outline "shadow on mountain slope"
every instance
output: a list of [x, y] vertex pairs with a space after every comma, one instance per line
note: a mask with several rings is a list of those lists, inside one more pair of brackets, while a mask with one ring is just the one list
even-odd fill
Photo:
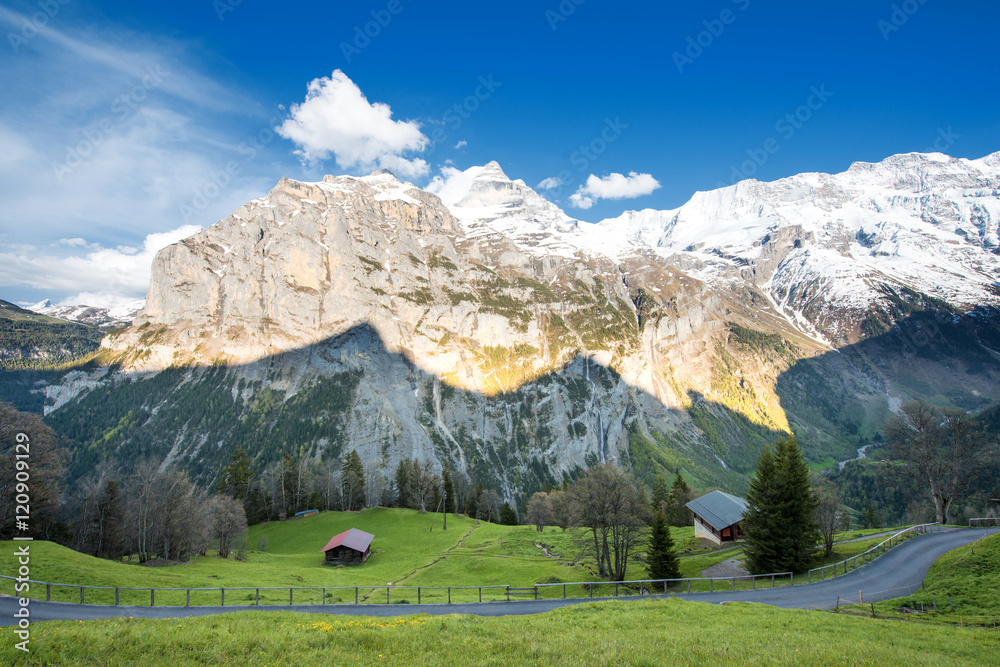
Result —
[[880, 440], [880, 429], [894, 405], [920, 398], [938, 406], [974, 410], [985, 408], [1000, 399], [1000, 309], [980, 307], [963, 316], [940, 310], [915, 312], [900, 321], [890, 330], [857, 343], [813, 358], [798, 361], [777, 379], [776, 391], [794, 429], [803, 440], [811, 441], [821, 450], [853, 455], [854, 448]]
[[559, 371], [545, 374], [513, 391], [492, 396], [452, 387], [420, 369], [403, 354], [388, 351], [376, 330], [365, 324], [325, 341], [243, 365], [172, 368], [156, 374], [123, 375], [70, 402], [46, 418], [53, 428], [76, 442], [70, 478], [77, 479], [107, 457], [124, 464], [147, 456], [184, 466], [203, 484], [211, 483], [237, 444], [250, 453], [259, 469], [285, 455], [331, 459], [356, 448], [364, 461], [378, 463], [387, 477], [401, 457], [441, 462], [446, 458], [473, 480], [521, 502], [542, 487], [558, 484], [596, 461], [616, 461], [629, 464], [648, 482], [655, 474], [681, 471], [696, 486], [719, 486], [741, 493], [761, 447], [781, 436], [692, 391], [689, 410], [668, 409], [653, 396], [626, 383], [615, 371], [579, 355]]

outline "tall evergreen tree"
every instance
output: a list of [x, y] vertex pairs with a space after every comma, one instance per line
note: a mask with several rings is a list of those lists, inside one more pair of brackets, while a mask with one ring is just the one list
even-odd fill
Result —
[[518, 521], [517, 516], [513, 509], [508, 502], [505, 501], [500, 512], [500, 525], [518, 525]]
[[238, 444], [231, 455], [229, 464], [221, 469], [217, 489], [218, 493], [232, 497], [241, 502], [245, 507], [248, 500], [252, 483], [256, 477], [250, 459]]
[[809, 473], [796, 439], [792, 436], [776, 443], [773, 450], [766, 446], [759, 459], [756, 472], [747, 494], [748, 507], [744, 515], [742, 530], [746, 543], [744, 547], [747, 567], [752, 574], [789, 571], [798, 572], [805, 570], [814, 558], [820, 535], [814, 516], [818, 501], [809, 484]]
[[663, 475], [657, 475], [652, 486], [652, 507], [655, 513], [664, 513], [669, 496], [669, 493], [667, 488], [665, 479]]
[[680, 472], [678, 472], [669, 491], [667, 500], [668, 510], [666, 517], [669, 523], [675, 526], [682, 527], [691, 525], [693, 520], [691, 512], [686, 508], [686, 504], [693, 499], [693, 495], [689, 486], [684, 479]]
[[365, 501], [365, 482], [364, 467], [356, 450], [352, 450], [342, 462], [342, 489], [344, 501], [344, 509], [349, 511], [363, 509]]
[[410, 507], [410, 461], [407, 459], [401, 459], [397, 467], [395, 475], [396, 506], [403, 508]]
[[444, 494], [444, 509], [445, 513], [450, 512], [455, 513], [455, 490], [449, 464], [446, 460], [443, 467], [442, 483]]
[[649, 545], [647, 550], [648, 570], [648, 578], [656, 580], [681, 578], [679, 564], [669, 527], [661, 512], [654, 512]]

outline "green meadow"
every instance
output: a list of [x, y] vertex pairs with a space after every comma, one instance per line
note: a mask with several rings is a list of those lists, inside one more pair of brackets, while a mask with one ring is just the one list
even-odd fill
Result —
[[[213, 605], [224, 602], [228, 605], [305, 603], [385, 603], [389, 584], [388, 602], [452, 602], [506, 599], [504, 586], [523, 588], [541, 584], [596, 582], [593, 586], [572, 585], [540, 587], [539, 597], [596, 597], [633, 594], [629, 589], [600, 583], [593, 558], [587, 555], [585, 530], [549, 527], [540, 533], [532, 526], [502, 526], [449, 515], [447, 531], [442, 528], [442, 517], [406, 509], [373, 508], [359, 513], [327, 512], [293, 521], [264, 523], [250, 528], [248, 556], [242, 561], [217, 558], [212, 551], [187, 563], [154, 567], [126, 561], [118, 562], [95, 558], [49, 542], [33, 542], [31, 578], [37, 581], [103, 587], [109, 590], [84, 589], [85, 603], [115, 604], [115, 586], [121, 605], [149, 605], [151, 600], [150, 588], [155, 588], [155, 605], [185, 605]], [[742, 556], [738, 547], [714, 548], [694, 538], [693, 527], [672, 528], [684, 577], [701, 577], [703, 570], [725, 560]], [[324, 565], [321, 550], [332, 536], [353, 527], [375, 534], [372, 555], [364, 565], [338, 568]], [[80, 588], [32, 586], [29, 596], [79, 603]], [[884, 536], [840, 544], [828, 563], [860, 553], [883, 540]], [[15, 571], [13, 542], [0, 542], [0, 574]], [[636, 554], [627, 571], [629, 580], [647, 578], [641, 554]], [[721, 583], [693, 582], [691, 591], [707, 590]], [[12, 593], [12, 581], [2, 580], [0, 592]], [[737, 581], [738, 589], [753, 587], [749, 581]], [[672, 590], [687, 590], [686, 583]]]
[[[841, 608], [839, 613], [787, 610], [742, 603], [715, 605], [673, 599], [593, 602], [530, 616], [486, 618], [466, 615], [374, 617], [245, 611], [215, 616], [160, 620], [125, 618], [96, 621], [54, 621], [32, 624], [31, 654], [15, 650], [11, 640], [0, 645], [0, 664], [23, 665], [257, 665], [350, 662], [377, 665], [606, 665], [714, 664], [723, 665], [871, 665], [894, 664], [995, 665], [1000, 654], [1000, 635], [986, 622], [972, 622], [1000, 612], [1000, 536], [945, 555], [932, 569], [925, 591], [909, 598], [876, 604], [874, 619], [870, 607]], [[96, 559], [44, 541], [31, 544], [32, 578], [48, 581], [137, 588], [278, 587], [285, 590], [261, 591], [261, 604], [288, 603], [288, 587], [328, 587], [326, 603], [353, 602], [355, 585], [361, 600], [385, 602], [385, 584], [422, 587], [422, 601], [443, 602], [448, 592], [437, 587], [594, 581], [593, 563], [581, 554], [578, 534], [553, 528], [538, 533], [533, 527], [497, 525], [450, 517], [447, 531], [441, 530], [440, 518], [405, 510], [376, 508], [358, 514], [329, 512], [297, 521], [254, 525], [249, 536], [252, 549], [244, 562], [205, 555], [190, 563], [156, 567]], [[335, 568], [322, 565], [320, 550], [333, 535], [354, 526], [376, 535], [373, 555], [363, 566]], [[707, 551], [689, 529], [673, 529], [685, 574], [697, 576], [702, 568], [740, 554], [738, 549]], [[858, 553], [886, 538], [870, 537], [838, 545], [834, 559]], [[0, 543], [0, 567], [9, 572], [14, 568], [13, 542]], [[147, 591], [120, 591], [122, 604], [149, 604]], [[922, 614], [919, 623], [899, 609], [928, 607], [936, 597], [938, 612]], [[192, 593], [192, 604], [218, 604], [219, 591]], [[228, 591], [226, 604], [247, 604], [255, 591]], [[416, 588], [392, 591], [390, 602], [416, 602]], [[184, 593], [157, 592], [157, 604], [184, 604]], [[321, 591], [295, 591], [296, 602], [320, 602]], [[87, 591], [87, 602], [113, 602], [113, 592]], [[453, 601], [475, 600], [479, 591], [452, 589]], [[569, 585], [568, 596], [589, 595], [589, 588]], [[630, 565], [629, 576], [643, 577], [641, 562]], [[78, 600], [78, 588], [58, 596], [54, 599]], [[561, 586], [546, 589], [545, 597], [562, 597]], [[611, 594], [611, 586], [595, 586], [595, 595]], [[484, 589], [484, 599], [501, 599], [501, 594]], [[950, 594], [956, 611], [945, 602]], [[44, 598], [44, 588], [31, 595]]]
[[995, 665], [1000, 651], [1000, 635], [991, 630], [929, 626], [811, 611], [784, 610], [755, 604], [710, 605], [673, 599], [634, 601], [618, 601], [587, 603], [538, 615], [488, 618], [463, 615], [433, 616], [420, 615], [385, 618], [335, 616], [286, 612], [241, 612], [209, 617], [163, 620], [118, 619], [85, 622], [53, 621], [33, 625], [30, 655], [14, 650], [8, 641], [0, 649], [0, 663], [14, 665], [274, 665], [347, 663], [365, 665], [868, 665], [924, 664], [945, 665]]

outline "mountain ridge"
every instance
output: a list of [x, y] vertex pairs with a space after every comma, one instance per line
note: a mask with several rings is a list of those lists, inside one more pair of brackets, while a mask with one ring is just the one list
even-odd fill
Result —
[[[209, 373], [224, 373], [235, 406], [228, 417], [242, 424], [271, 401], [310, 395], [332, 373], [357, 372], [366, 397], [329, 410], [344, 422], [344, 442], [364, 443], [363, 459], [385, 470], [415, 455], [468, 472], [459, 452], [477, 452], [487, 460], [504, 451], [503, 463], [487, 466], [497, 485], [510, 478], [523, 482], [502, 489], [511, 501], [594, 460], [632, 461], [631, 447], [639, 447], [660, 471], [683, 469], [700, 480], [724, 479], [735, 488], [767, 437], [792, 430], [811, 436], [806, 450], [814, 462], [852, 451], [899, 402], [932, 391], [908, 379], [905, 363], [876, 372], [877, 363], [837, 364], [835, 349], [886, 336], [931, 312], [946, 319], [969, 318], [978, 306], [992, 324], [999, 295], [988, 288], [998, 265], [992, 243], [1000, 216], [993, 159], [972, 170], [966, 161], [915, 156], [920, 169], [944, 172], [904, 177], [907, 159], [878, 168], [900, 188], [921, 187], [887, 194], [881, 185], [837, 184], [874, 171], [868, 166], [827, 177], [806, 175], [769, 184], [748, 181], [692, 199], [659, 228], [659, 245], [637, 242], [608, 223], [577, 222], [521, 182], [510, 180], [496, 162], [454, 173], [427, 192], [382, 171], [367, 177], [328, 176], [314, 184], [284, 179], [266, 196], [249, 202], [224, 220], [156, 254], [146, 305], [129, 328], [104, 338], [96, 368], [78, 370], [50, 392], [49, 418], [65, 426], [86, 411], [86, 395], [100, 391], [111, 402], [115, 386], [148, 381], [165, 371], [196, 373], [174, 389], [196, 392]], [[172, 401], [168, 393], [130, 398], [133, 427], [126, 438], [110, 422], [86, 437], [123, 456], [141, 440], [141, 425], [155, 425], [172, 437], [157, 453], [192, 469], [209, 465], [208, 438], [219, 452], [236, 446], [199, 417], [162, 425], [156, 418]], [[952, 266], [931, 267], [915, 278], [885, 265], [915, 266], [905, 253], [890, 254], [881, 243], [905, 249], [947, 237], [959, 249], [946, 259], [957, 267], [979, 261], [979, 273], [951, 275], [947, 286], [925, 285]], [[695, 247], [676, 235], [709, 202], [733, 211], [720, 243]], [[780, 379], [797, 367], [813, 369], [800, 382], [821, 392], [818, 405], [782, 401]], [[283, 432], [274, 436], [303, 456], [341, 455], [319, 437], [289, 443]], [[1000, 348], [989, 325], [965, 339], [991, 360]], [[895, 235], [886, 241], [860, 243], [857, 233], [872, 218]], [[859, 396], [862, 415], [847, 419], [829, 396]], [[977, 381], [977, 391], [997, 392], [1000, 380], [991, 367]], [[981, 402], [967, 391], [943, 399], [965, 408]], [[607, 387], [588, 381], [591, 364], [610, 375]], [[346, 345], [360, 331], [370, 331], [379, 344]], [[288, 361], [302, 349], [327, 349], [329, 358], [312, 355]], [[944, 288], [970, 298], [953, 304], [939, 296]], [[979, 243], [956, 235], [954, 229], [979, 229]], [[406, 373], [383, 360], [394, 355], [405, 360]], [[938, 348], [958, 359], [962, 352], [942, 344]], [[940, 371], [954, 387], [963, 379]]]

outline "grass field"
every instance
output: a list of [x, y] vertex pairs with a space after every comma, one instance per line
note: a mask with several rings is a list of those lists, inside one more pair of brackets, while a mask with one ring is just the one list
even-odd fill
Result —
[[995, 665], [1000, 651], [1000, 635], [990, 630], [937, 627], [838, 615], [827, 612], [785, 610], [752, 604], [715, 605], [674, 600], [590, 603], [533, 616], [487, 618], [468, 616], [404, 616], [393, 618], [343, 617], [314, 614], [248, 612], [179, 620], [119, 619], [89, 622], [49, 622], [33, 625], [30, 655], [14, 650], [9, 640], [0, 647], [0, 664], [19, 665], [273, 665], [277, 664], [448, 665], [894, 665], [898, 664]]
[[[673, 599], [590, 603], [532, 616], [485, 618], [459, 615], [380, 618], [282, 612], [248, 612], [183, 619], [159, 620], [127, 618], [85, 622], [55, 621], [32, 624], [31, 654], [13, 649], [13, 639], [0, 643], [0, 664], [21, 665], [254, 665], [319, 663], [459, 665], [562, 664], [874, 665], [891, 664], [994, 665], [1000, 663], [1000, 634], [992, 629], [968, 627], [973, 617], [1000, 616], [1000, 535], [948, 554], [932, 568], [925, 591], [907, 599], [875, 604], [877, 619], [859, 608], [828, 612], [784, 610], [753, 604], [710, 605]], [[429, 531], [431, 517], [404, 510], [373, 509], [359, 514], [327, 513], [294, 522], [266, 524], [252, 528], [251, 544], [264, 543], [245, 563], [205, 556], [183, 566], [149, 567], [94, 559], [47, 542], [32, 543], [32, 577], [43, 580], [162, 587], [213, 586], [330, 586], [363, 583], [370, 601], [378, 601], [379, 586], [389, 582], [423, 586], [456, 585], [494, 581], [519, 585], [552, 580], [579, 581], [593, 578], [571, 532], [500, 526], [450, 517], [448, 531]], [[376, 552], [363, 567], [337, 568], [322, 567], [319, 549], [331, 535], [353, 526], [376, 533]], [[920, 615], [931, 623], [900, 622], [899, 607], [927, 606], [936, 595], [939, 612]], [[739, 554], [738, 550], [696, 554], [681, 561], [689, 570]], [[876, 537], [840, 545], [837, 559], [885, 539]], [[0, 543], [0, 567], [11, 572], [13, 543]], [[675, 539], [685, 548], [696, 546], [692, 529], [674, 530]], [[287, 602], [287, 593], [278, 593], [273, 602]], [[247, 602], [227, 595], [227, 604]], [[945, 608], [949, 593], [956, 609]]]
[[[226, 591], [226, 604], [249, 604], [257, 601], [257, 588], [285, 589], [259, 592], [261, 604], [288, 603], [288, 587], [311, 587], [317, 590], [294, 592], [296, 602], [322, 602], [323, 588], [352, 587], [348, 590], [327, 590], [327, 602], [354, 602], [357, 585], [359, 601], [386, 602], [386, 584], [415, 587], [402, 593], [407, 601], [416, 602], [416, 588], [504, 585], [524, 587], [540, 583], [597, 581], [593, 559], [582, 554], [578, 532], [547, 528], [542, 533], [529, 526], [503, 526], [450, 516], [447, 531], [441, 530], [441, 519], [410, 510], [375, 508], [359, 513], [326, 512], [295, 521], [266, 523], [251, 527], [248, 539], [252, 548], [244, 562], [214, 557], [211, 552], [188, 563], [156, 567], [97, 559], [48, 542], [35, 542], [32, 546], [32, 578], [39, 581], [94, 586], [147, 589], [118, 591], [120, 604], [150, 604], [149, 588], [252, 588], [256, 590]], [[331, 536], [353, 527], [375, 534], [372, 557], [362, 566], [338, 568], [325, 567], [320, 550]], [[0, 575], [16, 571], [13, 542], [0, 542]], [[158, 605], [186, 604], [186, 591], [157, 591], [155, 600]], [[191, 591], [191, 604], [220, 604], [220, 591]], [[86, 603], [114, 603], [114, 590], [85, 590]], [[79, 602], [79, 589], [52, 587], [52, 600]], [[693, 527], [674, 529], [675, 540], [683, 548], [694, 545]], [[446, 601], [448, 590], [422, 590], [421, 601]], [[478, 599], [478, 591], [452, 591], [453, 601]], [[629, 566], [630, 577], [645, 578], [645, 566], [639, 561]], [[45, 598], [45, 587], [33, 587], [31, 597]], [[575, 596], [590, 595], [590, 591], [579, 586], [569, 593]], [[499, 599], [500, 591], [485, 591], [483, 599]], [[563, 596], [562, 588], [544, 591], [549, 597]], [[0, 592], [9, 592], [10, 581], [0, 582]]]
[[[538, 584], [599, 581], [594, 562], [582, 544], [580, 530], [565, 531], [551, 527], [539, 532], [531, 526], [503, 526], [451, 516], [447, 532], [441, 529], [441, 516], [421, 515], [411, 510], [375, 508], [359, 513], [327, 512], [295, 521], [265, 523], [251, 527], [248, 541], [253, 548], [245, 561], [216, 558], [211, 552], [188, 563], [156, 567], [97, 559], [48, 542], [35, 542], [32, 547], [32, 580], [58, 583], [117, 588], [120, 605], [149, 605], [151, 600], [150, 588], [156, 588], [156, 605], [185, 605], [189, 594], [191, 605], [221, 604], [225, 587], [225, 604], [254, 604], [321, 603], [348, 602], [386, 603], [388, 583], [396, 587], [389, 595], [392, 602], [434, 602], [506, 599], [503, 589], [461, 589], [468, 586], [529, 587]], [[320, 550], [331, 536], [353, 527], [375, 534], [372, 557], [362, 566], [334, 568], [323, 565]], [[678, 551], [689, 554], [681, 558], [682, 577], [701, 577], [703, 569], [742, 554], [738, 547], [706, 550], [703, 541], [695, 540], [693, 527], [671, 529]], [[630, 593], [625, 589], [601, 585], [542, 587], [540, 597], [598, 597]], [[826, 564], [854, 555], [885, 539], [881, 537], [841, 544]], [[15, 571], [13, 543], [0, 542], [0, 575]], [[85, 602], [114, 604], [115, 590], [84, 590]], [[52, 600], [80, 602], [80, 588], [52, 587]], [[629, 564], [628, 579], [646, 579], [645, 565], [637, 559]], [[44, 599], [47, 593], [44, 587], [34, 586], [29, 595]], [[690, 590], [708, 590], [719, 584], [695, 582]], [[10, 581], [1, 581], [0, 592], [12, 593]], [[737, 589], [755, 586], [749, 581], [738, 581]], [[308, 589], [290, 592], [289, 587]]]

